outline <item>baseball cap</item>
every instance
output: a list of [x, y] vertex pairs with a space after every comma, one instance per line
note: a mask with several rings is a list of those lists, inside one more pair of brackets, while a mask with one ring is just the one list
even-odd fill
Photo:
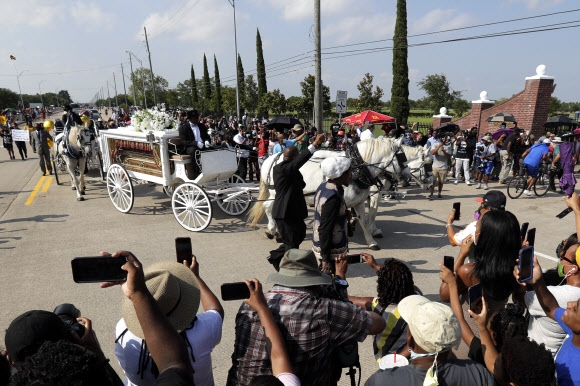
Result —
[[64, 339], [68, 339], [69, 335], [67, 327], [57, 315], [51, 312], [40, 310], [33, 310], [24, 313], [13, 320], [6, 331], [5, 338], [5, 345], [10, 358], [15, 362], [22, 362], [29, 356], [34, 354], [44, 342], [49, 341], [55, 342]]
[[544, 144], [551, 144], [551, 140], [549, 138], [545, 138], [543, 141]]
[[480, 202], [491, 208], [505, 210], [506, 201], [506, 197], [503, 192], [496, 190], [490, 190], [482, 197], [476, 199], [476, 202]]
[[552, 142], [557, 143], [562, 143], [563, 141], [561, 137], [555, 137], [552, 141]]
[[409, 325], [409, 329], [414, 339], [418, 346], [430, 353], [435, 353], [458, 347], [461, 340], [461, 328], [458, 320], [450, 307], [444, 304], [431, 301], [425, 297], [418, 295], [412, 295], [406, 297], [398, 303], [398, 309], [401, 316]]

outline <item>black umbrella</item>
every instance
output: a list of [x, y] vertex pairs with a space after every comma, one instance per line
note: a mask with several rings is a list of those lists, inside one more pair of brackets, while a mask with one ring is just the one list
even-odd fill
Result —
[[265, 126], [271, 129], [273, 128], [278, 131], [282, 131], [284, 129], [290, 129], [294, 127], [294, 125], [298, 124], [302, 125], [302, 124], [298, 119], [291, 117], [276, 117], [269, 121]]
[[486, 119], [486, 122], [513, 122], [513, 123], [517, 122], [517, 121], [513, 115], [508, 113], [501, 112], [491, 116]]
[[435, 130], [437, 130], [445, 132], [450, 132], [454, 133], [458, 131], [459, 131], [460, 127], [456, 124], [452, 123], [446, 123], [436, 128]]
[[566, 126], [575, 127], [580, 126], [580, 123], [576, 121], [565, 115], [557, 115], [552, 117], [551, 117], [545, 122], [544, 127], [549, 128], [554, 128], [562, 126]]

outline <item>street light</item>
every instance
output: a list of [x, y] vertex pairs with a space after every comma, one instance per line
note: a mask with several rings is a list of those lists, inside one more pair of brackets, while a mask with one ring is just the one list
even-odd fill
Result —
[[240, 116], [240, 112], [239, 91], [239, 76], [237, 66], [238, 62], [237, 41], [236, 15], [235, 12], [235, 0], [228, 0], [228, 1], [233, 8], [234, 24], [234, 29], [235, 51], [235, 68], [234, 66], [236, 73], [236, 96], [237, 114], [239, 120]]
[[[133, 56], [143, 67], [142, 62], [137, 56], [130, 51], [126, 50], [124, 52], [129, 54], [131, 71], [132, 76], [133, 88], [134, 103], [136, 107], [137, 106], [136, 102], [135, 91], [136, 84], [135, 83], [132, 65], [132, 62], [131, 57]], [[145, 108], [147, 108], [146, 94], [145, 89], [144, 79], [142, 79], [142, 89], [143, 87], [144, 98]]]
[[22, 110], [24, 110], [24, 106], [25, 108], [23, 101], [19, 79], [22, 75], [25, 72], [29, 70], [23, 70], [18, 76], [17, 74], [17, 79], [19, 90], [20, 98], [21, 102]]
[[41, 90], [41, 88], [40, 87], [43, 82], [46, 82], [46, 80], [41, 80], [39, 83], [38, 88], [39, 86], [39, 91], [41, 99], [41, 103], [43, 108], [45, 107], [43, 101], [43, 96]]

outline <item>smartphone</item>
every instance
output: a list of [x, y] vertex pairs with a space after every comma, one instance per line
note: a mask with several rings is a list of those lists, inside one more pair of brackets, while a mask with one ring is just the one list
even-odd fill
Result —
[[454, 257], [452, 256], [444, 256], [443, 259], [443, 264], [444, 266], [452, 271], [454, 270]]
[[482, 310], [482, 291], [481, 284], [479, 283], [475, 285], [468, 288], [468, 293], [469, 309], [476, 314], [480, 314]]
[[454, 221], [456, 221], [460, 219], [460, 210], [461, 204], [460, 202], [456, 202], [454, 203], [453, 204], [453, 209], [455, 210], [454, 215]]
[[182, 264], [185, 259], [190, 266], [192, 263], [192, 246], [190, 237], [180, 237], [175, 239], [176, 257], [178, 263]]
[[533, 271], [533, 262], [534, 250], [533, 246], [523, 247], [519, 252], [519, 261], [518, 263], [520, 282], [524, 282], [528, 280], [532, 277]]
[[522, 242], [525, 239], [527, 232], [529, 224], [530, 223], [526, 222], [522, 224], [520, 232]]
[[347, 255], [347, 264], [356, 264], [364, 262], [361, 255], [359, 254], [355, 254], [353, 255]]
[[121, 268], [127, 261], [125, 258], [115, 258], [108, 256], [97, 256], [95, 257], [77, 257], [71, 260], [71, 264], [73, 276], [73, 280], [77, 283], [89, 283], [115, 281], [125, 281], [127, 277], [127, 272]]
[[245, 282], [234, 282], [232, 283], [225, 283], [221, 285], [221, 296], [223, 301], [235, 300], [248, 299], [250, 296], [250, 292], [248, 287]]
[[528, 245], [533, 247], [535, 242], [536, 228], [533, 228], [528, 230], [526, 239], [528, 240]]

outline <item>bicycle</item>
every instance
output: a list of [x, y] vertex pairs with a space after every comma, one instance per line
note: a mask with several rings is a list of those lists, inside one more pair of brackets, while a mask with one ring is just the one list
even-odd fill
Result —
[[[508, 196], [513, 199], [519, 198], [527, 188], [529, 175], [527, 167], [523, 166], [523, 173], [513, 178], [509, 183], [507, 189]], [[533, 190], [536, 196], [541, 197], [545, 196], [549, 189], [549, 167], [547, 163], [541, 162], [537, 178], [533, 186]]]

